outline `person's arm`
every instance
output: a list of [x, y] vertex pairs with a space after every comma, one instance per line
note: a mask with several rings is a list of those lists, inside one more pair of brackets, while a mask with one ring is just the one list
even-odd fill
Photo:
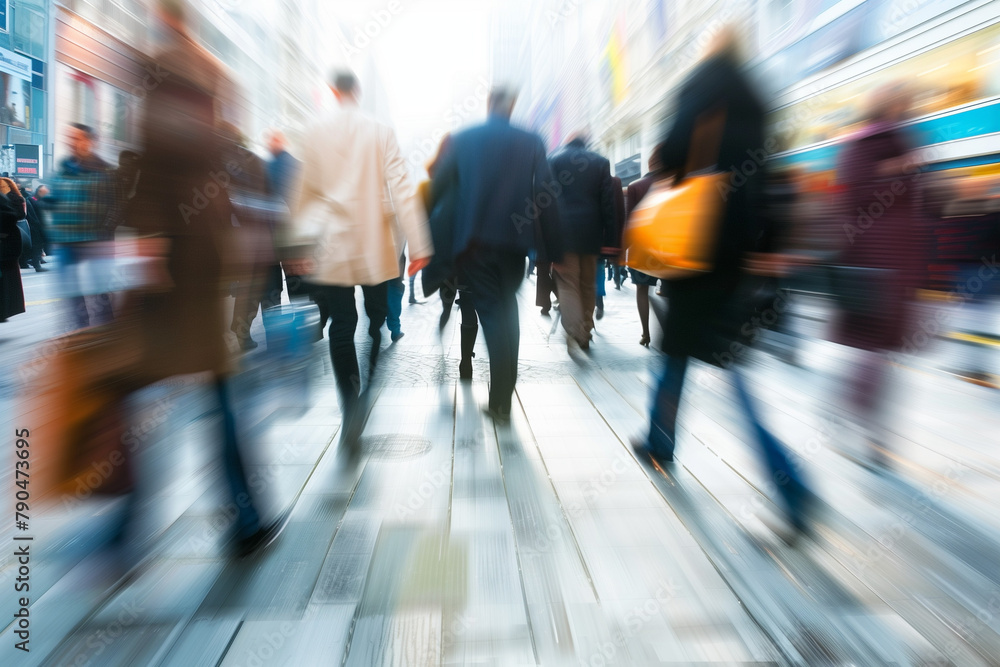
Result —
[[427, 265], [433, 253], [433, 246], [425, 212], [422, 205], [418, 200], [416, 189], [410, 181], [404, 160], [394, 133], [391, 129], [385, 128], [383, 138], [383, 170], [400, 230], [403, 232], [409, 247], [410, 263], [409, 275], [413, 275]]

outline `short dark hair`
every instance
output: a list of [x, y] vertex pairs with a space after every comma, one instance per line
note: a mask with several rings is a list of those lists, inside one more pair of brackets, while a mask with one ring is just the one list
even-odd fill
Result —
[[516, 103], [518, 95], [517, 90], [513, 87], [502, 84], [497, 84], [492, 87], [489, 94], [487, 106], [489, 112], [501, 112], [507, 114], [511, 113]]
[[84, 133], [88, 138], [92, 139], [96, 139], [96, 134], [94, 130], [91, 126], [86, 125], [82, 123], [74, 123], [76, 122], [70, 124], [70, 127], [74, 128]]
[[333, 73], [333, 85], [336, 90], [343, 94], [355, 94], [359, 88], [359, 84], [356, 76], [353, 72], [345, 70], [340, 70]]

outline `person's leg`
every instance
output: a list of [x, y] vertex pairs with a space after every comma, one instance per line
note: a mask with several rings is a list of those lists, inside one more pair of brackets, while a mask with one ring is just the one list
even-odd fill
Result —
[[791, 460], [785, 447], [763, 426], [740, 370], [734, 366], [733, 371], [734, 383], [740, 404], [749, 422], [773, 481], [784, 501], [793, 525], [800, 528], [804, 525], [804, 504], [807, 488]]
[[523, 256], [519, 256], [515, 253], [505, 253], [498, 257], [500, 283], [501, 307], [503, 315], [501, 325], [505, 329], [503, 342], [506, 346], [504, 353], [506, 366], [502, 381], [496, 388], [496, 397], [491, 396], [492, 407], [502, 416], [509, 417], [512, 405], [512, 396], [516, 385], [520, 335], [517, 293], [523, 278]]
[[688, 363], [688, 357], [684, 356], [668, 355], [664, 362], [664, 368], [656, 389], [651, 414], [651, 423], [647, 446], [656, 455], [666, 460], [672, 460], [676, 441], [676, 421]]
[[81, 259], [79, 249], [76, 244], [63, 244], [57, 247], [57, 253], [59, 257], [60, 281], [67, 301], [71, 325], [78, 329], [90, 327], [90, 320], [86, 300], [82, 294], [82, 290], [80, 277]]
[[358, 315], [355, 302], [355, 291], [353, 287], [331, 286], [314, 286], [313, 294], [318, 303], [322, 303], [330, 317], [329, 342], [334, 373], [341, 401], [341, 410], [345, 417], [349, 415], [355, 406], [360, 392], [361, 379], [354, 341], [358, 320]]
[[237, 522], [235, 535], [236, 539], [243, 539], [251, 536], [261, 527], [259, 516], [254, 506], [249, 490], [244, 467], [239, 449], [234, 412], [226, 379], [216, 378], [216, 391], [220, 406], [223, 430], [223, 466], [231, 497], [237, 508]]
[[580, 276], [579, 280], [584, 332], [584, 340], [590, 339], [590, 331], [595, 329], [594, 318], [596, 303], [597, 267], [598, 258], [593, 255], [581, 255], [580, 260]]
[[252, 271], [240, 283], [236, 289], [235, 302], [230, 330], [235, 334], [242, 350], [254, 349], [258, 346], [251, 336], [250, 331], [253, 321], [256, 317], [260, 301], [261, 284]]
[[107, 242], [83, 243], [83, 255], [85, 260], [91, 260], [84, 263], [84, 271], [89, 277], [97, 292], [89, 299], [91, 307], [91, 323], [98, 325], [108, 324], [114, 320], [112, 293], [100, 291], [110, 285], [112, 280], [111, 271], [111, 262], [114, 258], [113, 246]]
[[552, 307], [551, 297], [553, 286], [553, 280], [551, 274], [551, 263], [547, 262], [541, 262], [536, 264], [536, 270], [537, 274], [536, 283], [536, 306], [540, 307], [543, 315], [547, 315]]
[[560, 312], [562, 320], [562, 324], [568, 339], [574, 340], [582, 346], [588, 342], [589, 334], [584, 331], [584, 315], [581, 300], [581, 276], [580, 269], [582, 256], [572, 253], [565, 253], [562, 261], [557, 268], [553, 266], [553, 273], [560, 292]]
[[390, 280], [377, 285], [369, 286], [362, 286], [364, 301], [364, 308], [369, 320], [368, 332], [372, 340], [372, 346], [369, 361], [369, 384], [376, 369], [382, 338], [381, 329], [386, 320], [388, 313], [388, 299]]
[[456, 286], [458, 282], [457, 278], [447, 280], [439, 287], [439, 291], [442, 307], [442, 311], [439, 320], [439, 332], [442, 331], [450, 320], [453, 308], [456, 300], [457, 292]]
[[636, 284], [636, 298], [640, 321], [642, 329], [642, 337], [640, 343], [642, 345], [648, 346], [650, 342], [649, 315], [650, 304], [649, 301], [649, 286], [642, 284]]
[[409, 304], [417, 304], [419, 303], [416, 298], [416, 281], [417, 273], [409, 277]]
[[[516, 358], [512, 361], [510, 357], [513, 348], [510, 341], [509, 306], [502, 291], [504, 286], [501, 276], [502, 267], [496, 252], [477, 251], [469, 254], [462, 262], [460, 281], [469, 287], [486, 342], [490, 360], [489, 410], [502, 417], [509, 416], [510, 400], [516, 373]], [[517, 271], [519, 277], [523, 275], [519, 265]], [[516, 320], [516, 305], [515, 301], [515, 324]], [[512, 365], [515, 370], [511, 372]]]
[[387, 317], [386, 322], [394, 340], [400, 336], [402, 332], [400, 319], [402, 311], [402, 301], [405, 290], [405, 284], [402, 277], [388, 281], [387, 290]]
[[475, 355], [474, 349], [479, 327], [473, 297], [469, 291], [462, 289], [460, 296], [459, 303], [461, 311], [460, 344], [461, 350], [460, 379], [471, 379], [473, 370], [472, 365], [472, 360]]

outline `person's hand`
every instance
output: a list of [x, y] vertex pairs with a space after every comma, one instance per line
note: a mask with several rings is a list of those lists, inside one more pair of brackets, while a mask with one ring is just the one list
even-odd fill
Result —
[[429, 265], [431, 258], [429, 257], [424, 257], [420, 258], [416, 258], [412, 259], [408, 267], [407, 273], [408, 277], [411, 277]]
[[287, 274], [297, 276], [304, 276], [312, 274], [315, 269], [315, 261], [310, 258], [301, 258], [297, 259], [284, 260], [281, 264]]

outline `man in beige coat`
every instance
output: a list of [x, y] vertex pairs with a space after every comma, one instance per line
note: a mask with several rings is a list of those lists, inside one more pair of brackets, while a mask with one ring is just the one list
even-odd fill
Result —
[[359, 84], [353, 73], [337, 73], [332, 87], [340, 108], [307, 130], [301, 173], [292, 201], [292, 261], [285, 262], [286, 273], [304, 276], [314, 287], [314, 299], [323, 304], [331, 318], [329, 333], [331, 354], [345, 421], [342, 436], [355, 453], [364, 418], [359, 399], [361, 379], [354, 341], [358, 318], [355, 302], [355, 286], [362, 286], [372, 345], [368, 378], [374, 373], [387, 311], [388, 282], [400, 276], [394, 227], [397, 223], [410, 249], [410, 276], [425, 266], [433, 252], [428, 226], [393, 131], [361, 111], [358, 105]]

